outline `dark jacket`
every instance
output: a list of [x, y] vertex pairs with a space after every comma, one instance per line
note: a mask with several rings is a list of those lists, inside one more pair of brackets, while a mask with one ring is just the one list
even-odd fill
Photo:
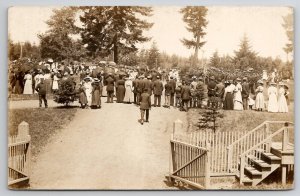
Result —
[[210, 81], [209, 81], [207, 85], [208, 91], [208, 96], [215, 96], [216, 94], [216, 82], [212, 80]]
[[136, 81], [136, 85], [137, 93], [142, 93], [144, 88], [144, 81], [141, 79], [140, 79]]
[[151, 107], [151, 99], [150, 95], [146, 92], [147, 93], [142, 93], [139, 100], [140, 102], [140, 109], [147, 110], [145, 109], [150, 109]]
[[156, 95], [162, 95], [163, 88], [163, 84], [160, 80], [156, 80], [155, 82], [154, 80], [153, 87], [153, 94]]
[[114, 80], [110, 75], [106, 80], [107, 88], [105, 89], [109, 92], [114, 92]]
[[165, 95], [170, 95], [172, 90], [172, 87], [170, 83], [168, 83], [170, 82], [166, 83], [164, 89], [165, 87]]
[[249, 84], [246, 82], [245, 81], [242, 85], [242, 93], [241, 91], [242, 98], [248, 98], [249, 97], [250, 89]]
[[152, 93], [152, 81], [147, 79], [148, 80], [144, 80], [144, 89], [147, 89], [149, 95], [153, 94]]
[[169, 82], [171, 87], [171, 94], [174, 94], [175, 92], [176, 85], [176, 81], [173, 79], [172, 78]]
[[36, 88], [35, 89], [38, 93], [40, 95], [46, 95], [47, 90], [47, 86], [45, 82], [37, 84]]
[[219, 82], [216, 86], [216, 95], [219, 97], [223, 97], [224, 92], [225, 88], [224, 84], [220, 82], [220, 84]]
[[190, 87], [186, 85], [185, 85], [183, 86], [182, 87], [181, 92], [181, 96], [182, 100], [190, 100], [191, 92]]

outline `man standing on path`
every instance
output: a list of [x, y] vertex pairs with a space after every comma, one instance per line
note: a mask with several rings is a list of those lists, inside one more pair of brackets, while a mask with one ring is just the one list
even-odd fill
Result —
[[243, 109], [246, 110], [248, 110], [248, 101], [250, 90], [249, 85], [247, 81], [247, 78], [245, 77], [243, 78], [242, 91], [241, 93], [242, 95]]
[[136, 76], [132, 83], [133, 88], [134, 100], [134, 104], [137, 104], [138, 100], [137, 99], [137, 87], [138, 77]]
[[44, 101], [45, 108], [49, 107], [48, 106], [46, 96], [46, 91], [47, 93], [46, 88], [47, 88], [45, 82], [44, 83], [44, 78], [41, 78], [40, 81], [39, 85], [38, 83], [35, 89], [38, 93], [39, 97], [39, 107], [42, 107], [42, 101]]
[[222, 103], [222, 99], [224, 95], [225, 85], [224, 86], [224, 81], [221, 79], [219, 79], [219, 82], [216, 86], [216, 95], [218, 99], [218, 103], [217, 107], [219, 108], [223, 108]]
[[170, 105], [173, 106], [174, 106], [174, 99], [175, 95], [174, 97], [175, 94], [176, 82], [174, 78], [173, 77], [172, 75], [170, 78], [171, 80], [169, 82], [171, 86], [170, 102]]
[[[139, 100], [140, 104], [141, 119], [138, 120], [138, 122], [139, 122], [143, 125], [144, 122], [149, 122], [149, 111], [151, 108], [151, 99], [147, 89], [144, 89], [142, 94], [141, 95]], [[144, 118], [146, 112], [146, 121], [144, 121]]]
[[136, 82], [137, 100], [137, 105], [139, 105], [141, 94], [143, 93], [144, 88], [144, 84], [143, 80], [144, 76], [142, 75], [140, 76], [139, 77], [139, 78]]
[[[157, 80], [154, 81], [153, 86], [154, 102], [154, 107], [159, 106], [157, 107], [161, 107], [161, 97], [163, 89], [163, 83], [161, 81], [159, 76], [157, 74]], [[157, 106], [157, 102], [158, 100], [158, 104]]]
[[182, 109], [187, 112], [188, 110], [188, 103], [191, 97], [191, 92], [190, 85], [189, 87], [185, 81], [184, 80], [182, 84], [183, 84], [181, 91], [182, 105], [183, 108]]
[[111, 73], [108, 73], [108, 76], [106, 80], [107, 86], [106, 91], [107, 89], [107, 103], [113, 103], [114, 86], [114, 80]]

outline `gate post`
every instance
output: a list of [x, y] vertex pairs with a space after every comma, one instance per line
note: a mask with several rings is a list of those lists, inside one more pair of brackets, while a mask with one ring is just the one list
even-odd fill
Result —
[[29, 124], [27, 122], [23, 121], [18, 125], [18, 141], [26, 141], [30, 140], [29, 129]]
[[209, 143], [208, 142], [206, 146], [207, 150], [206, 158], [205, 171], [205, 189], [209, 189], [210, 187], [210, 174], [211, 158], [211, 144]]

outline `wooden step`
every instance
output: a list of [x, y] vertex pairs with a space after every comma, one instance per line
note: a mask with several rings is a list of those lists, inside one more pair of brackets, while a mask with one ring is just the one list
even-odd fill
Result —
[[249, 166], [250, 167], [245, 167], [244, 171], [247, 176], [251, 179], [258, 179], [262, 178], [262, 172], [258, 171], [256, 168]]
[[[243, 181], [241, 182], [245, 185], [247, 185], [251, 186], [253, 182], [253, 180], [249, 178], [249, 177], [244, 175]], [[236, 177], [236, 178], [239, 182], [240, 179], [239, 174], [237, 174]]]
[[271, 153], [263, 152], [265, 153], [260, 154], [262, 155], [261, 158], [262, 160], [269, 164], [280, 164], [281, 162], [281, 158]]
[[254, 160], [253, 163], [253, 167], [255, 167], [258, 171], [262, 172], [267, 171], [271, 171], [271, 165], [262, 160], [261, 160], [257, 159], [259, 160]]

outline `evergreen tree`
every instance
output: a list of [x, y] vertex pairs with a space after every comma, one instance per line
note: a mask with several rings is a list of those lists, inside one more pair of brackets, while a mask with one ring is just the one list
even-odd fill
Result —
[[198, 57], [198, 53], [199, 49], [207, 42], [200, 40], [207, 34], [204, 31], [208, 23], [208, 22], [205, 17], [206, 17], [208, 9], [206, 7], [202, 6], [188, 6], [183, 8], [179, 12], [183, 14], [183, 21], [188, 24], [187, 25], [186, 29], [193, 34], [193, 39], [188, 39], [184, 38], [181, 40], [182, 42], [188, 49], [193, 48], [195, 49], [194, 58], [193, 64], [197, 63]]
[[[86, 49], [90, 52], [89, 54], [93, 56], [97, 55], [108, 56], [113, 50], [114, 60], [117, 64], [120, 51], [124, 54], [137, 51], [136, 44], [145, 42], [151, 39], [143, 35], [143, 31], [151, 28], [153, 24], [148, 22], [140, 18], [146, 17], [151, 15], [152, 9], [149, 7], [142, 7], [136, 6], [132, 7], [128, 6], [112, 6], [106, 7], [91, 6], [87, 7], [82, 7], [83, 15], [79, 18], [83, 24], [83, 28], [81, 30], [81, 35], [83, 43], [87, 45]], [[143, 16], [141, 17], [136, 17], [138, 16]]]
[[283, 17], [283, 19], [284, 23], [282, 25], [286, 32], [286, 34], [288, 38], [288, 42], [283, 49], [286, 52], [287, 56], [287, 62], [289, 61], [288, 56], [289, 54], [293, 52], [294, 35], [293, 24], [293, 14], [291, 13]]
[[149, 50], [149, 55], [147, 61], [147, 66], [150, 68], [148, 69], [157, 68], [159, 65], [160, 67], [160, 54], [155, 42], [153, 42], [151, 48]]
[[219, 57], [217, 49], [213, 54], [213, 55], [210, 59], [210, 61], [209, 66], [212, 67], [219, 67], [220, 65], [221, 58]]

